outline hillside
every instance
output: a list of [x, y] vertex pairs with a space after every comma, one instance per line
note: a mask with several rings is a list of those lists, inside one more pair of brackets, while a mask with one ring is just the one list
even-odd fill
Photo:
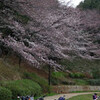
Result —
[[[89, 69], [93, 68], [96, 66], [98, 69], [99, 65], [95, 63], [94, 66], [91, 66], [91, 62], [97, 60], [95, 61], [99, 62], [100, 56], [100, 47], [99, 49], [100, 43], [100, 15], [97, 11], [93, 10], [82, 11], [82, 10], [72, 8], [62, 7], [59, 4], [56, 0], [44, 0], [39, 3], [36, 2], [36, 0], [27, 1], [21, 0], [22, 1], [16, 0], [0, 0], [0, 47], [1, 55], [9, 55], [13, 53], [14, 53], [14, 56], [18, 56], [20, 60], [23, 60], [27, 62], [34, 67], [39, 68], [49, 64], [50, 65], [55, 69], [60, 69], [68, 68], [72, 70], [77, 68], [78, 70], [86, 68]], [[77, 64], [79, 62], [77, 59], [81, 59], [84, 65], [86, 61], [90, 63], [89, 67], [87, 62], [85, 66], [74, 64], [73, 66], [74, 60], [77, 60]], [[67, 61], [71, 63], [70, 65], [64, 64], [63, 61]]]
[[94, 9], [91, 10], [89, 9], [72, 8], [60, 5], [57, 0], [39, 0], [41, 1], [35, 0], [0, 0], [0, 100], [12, 100], [16, 99], [18, 95], [21, 96], [34, 95], [32, 96], [37, 97], [49, 92], [52, 92], [52, 87], [54, 86], [56, 87], [60, 85], [100, 85], [100, 14], [98, 10]]

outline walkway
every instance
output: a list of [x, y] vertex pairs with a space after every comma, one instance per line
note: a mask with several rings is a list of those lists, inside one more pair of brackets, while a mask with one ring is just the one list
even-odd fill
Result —
[[53, 100], [57, 99], [61, 96], [65, 95], [65, 98], [68, 99], [74, 96], [87, 94], [94, 94], [94, 92], [87, 92], [85, 93], [74, 93], [62, 94], [57, 95], [53, 96], [45, 97], [44, 100]]

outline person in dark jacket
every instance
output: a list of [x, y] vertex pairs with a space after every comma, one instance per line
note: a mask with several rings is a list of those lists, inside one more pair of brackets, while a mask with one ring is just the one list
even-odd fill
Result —
[[25, 97], [23, 96], [22, 95], [21, 100], [25, 100]]
[[58, 98], [58, 100], [65, 100], [65, 95], [62, 97]]
[[93, 100], [97, 100], [98, 98], [96, 93], [94, 93], [93, 98]]

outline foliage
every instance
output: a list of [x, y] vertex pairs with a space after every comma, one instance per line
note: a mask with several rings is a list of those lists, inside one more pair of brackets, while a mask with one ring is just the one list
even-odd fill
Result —
[[97, 43], [100, 44], [100, 39], [96, 39], [98, 40], [93, 41], [93, 43]]
[[60, 64], [67, 67], [68, 70], [72, 70], [73, 65], [74, 65], [72, 61], [65, 59], [63, 59], [59, 61], [59, 65]]
[[89, 82], [86, 80], [78, 79], [76, 79], [74, 80], [76, 85], [89, 85]]
[[56, 93], [52, 93], [54, 92], [47, 94], [47, 96], [53, 96], [58, 94]]
[[100, 0], [85, 0], [85, 1], [80, 3], [79, 7], [83, 8], [84, 9], [99, 9], [100, 11]]
[[100, 79], [89, 79], [88, 82], [90, 85], [100, 85]]
[[54, 85], [62, 84], [65, 85], [71, 85], [75, 83], [73, 81], [69, 81], [67, 78], [68, 75], [64, 72], [52, 72], [51, 79], [51, 83]]
[[5, 88], [1, 87], [0, 88], [0, 100], [11, 100], [12, 98], [12, 92], [9, 90]]
[[52, 77], [58, 78], [62, 78], [66, 77], [66, 74], [63, 72], [52, 72]]
[[48, 92], [49, 88], [48, 81], [44, 78], [40, 76], [38, 76], [38, 75], [34, 73], [24, 72], [24, 74], [23, 78], [30, 79], [36, 82], [42, 87], [44, 92]]
[[41, 94], [41, 87], [36, 83], [30, 80], [25, 79], [27, 80], [22, 80], [10, 81], [6, 82], [6, 81], [1, 83], [2, 86], [12, 91], [13, 98], [16, 98], [19, 94], [21, 96], [32, 95], [37, 96]]
[[78, 72], [72, 72], [74, 73], [69, 73], [69, 76], [72, 78], [84, 78], [86, 76], [82, 73]]
[[[66, 59], [60, 60], [59, 64], [63, 65], [63, 67], [64, 65], [66, 70], [75, 71], [80, 71], [81, 73], [86, 72], [87, 72], [94, 70], [94, 68], [99, 69], [100, 61], [100, 60], [93, 60], [85, 59], [78, 57], [74, 58], [76, 59], [71, 60], [71, 61]], [[90, 71], [88, 71], [88, 70], [89, 70]]]
[[0, 8], [1, 10], [4, 6], [3, 2], [0, 1]]
[[93, 79], [94, 78], [97, 79], [95, 78], [100, 78], [100, 69], [94, 69], [92, 72]]
[[24, 15], [21, 14], [16, 11], [14, 11], [15, 19], [19, 22], [24, 23], [22, 24], [27, 24], [29, 20], [30, 20], [28, 16]]
[[4, 28], [0, 28], [0, 31], [4, 34], [1, 36], [5, 37], [9, 35], [13, 36], [13, 32], [10, 28], [6, 27]]

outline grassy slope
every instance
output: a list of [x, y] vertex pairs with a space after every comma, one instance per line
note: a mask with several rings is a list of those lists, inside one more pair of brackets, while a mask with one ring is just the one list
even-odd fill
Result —
[[[22, 78], [26, 79], [27, 78], [43, 84], [46, 83], [47, 86], [48, 82], [47, 84], [48, 81], [48, 73], [47, 68], [44, 72], [44, 70], [37, 69], [32, 66], [31, 66], [24, 62], [23, 61], [19, 67], [18, 62], [18, 58], [13, 56], [14, 55], [12, 55], [8, 56], [5, 60], [4, 58], [0, 58], [0, 80], [15, 80], [24, 79]], [[51, 82], [56, 85], [62, 84], [67, 85], [67, 84], [70, 85], [70, 84], [75, 85], [75, 84], [80, 85], [88, 85], [88, 84], [86, 77], [88, 76], [85, 76], [85, 79], [83, 79], [83, 76], [84, 74], [87, 75], [84, 73], [83, 74], [78, 72], [79, 73], [74, 73], [69, 75], [68, 73], [60, 72], [52, 72], [52, 75]], [[98, 67], [100, 65], [100, 61], [90, 61], [83, 59], [77, 59], [74, 61], [73, 59], [73, 62], [63, 60], [62, 62], [59, 62], [67, 66], [72, 67], [73, 64], [73, 67], [77, 66], [77, 69], [80, 68], [79, 66], [83, 67], [84, 69], [88, 67], [86, 66], [91, 66], [93, 68]], [[37, 78], [37, 79], [35, 78], [36, 76]], [[46, 66], [45, 67], [46, 69]]]
[[21, 79], [20, 73], [17, 66], [14, 66], [7, 62], [2, 59], [0, 59], [0, 80], [12, 80]]
[[76, 70], [77, 72], [77, 70], [82, 72], [83, 71], [88, 72], [97, 68], [98, 70], [100, 65], [100, 60], [93, 60], [83, 59], [78, 57], [70, 61], [65, 59], [59, 61], [60, 64], [65, 66], [66, 69], [72, 70]]
[[38, 69], [37, 69], [32, 66], [31, 66], [23, 61], [22, 60], [20, 67], [18, 63], [18, 58], [16, 57], [14, 57], [10, 55], [11, 56], [8, 56], [5, 60], [5, 57], [1, 58], [0, 59], [0, 81], [4, 81], [15, 80], [19, 80], [28, 79], [33, 81], [39, 84], [42, 88], [43, 92], [47, 93], [50, 89], [50, 87], [48, 85], [48, 81], [47, 79], [48, 75], [45, 71]]
[[42, 77], [48, 78], [46, 77], [44, 76], [48, 76], [47, 73], [42, 70], [34, 68], [34, 67], [27, 64], [26, 62], [22, 61], [20, 67], [18, 63], [18, 58], [16, 57], [14, 57], [11, 55], [9, 56], [5, 59], [5, 57], [1, 58], [0, 59], [0, 80], [15, 80], [22, 79], [24, 74], [24, 72], [35, 73]]

